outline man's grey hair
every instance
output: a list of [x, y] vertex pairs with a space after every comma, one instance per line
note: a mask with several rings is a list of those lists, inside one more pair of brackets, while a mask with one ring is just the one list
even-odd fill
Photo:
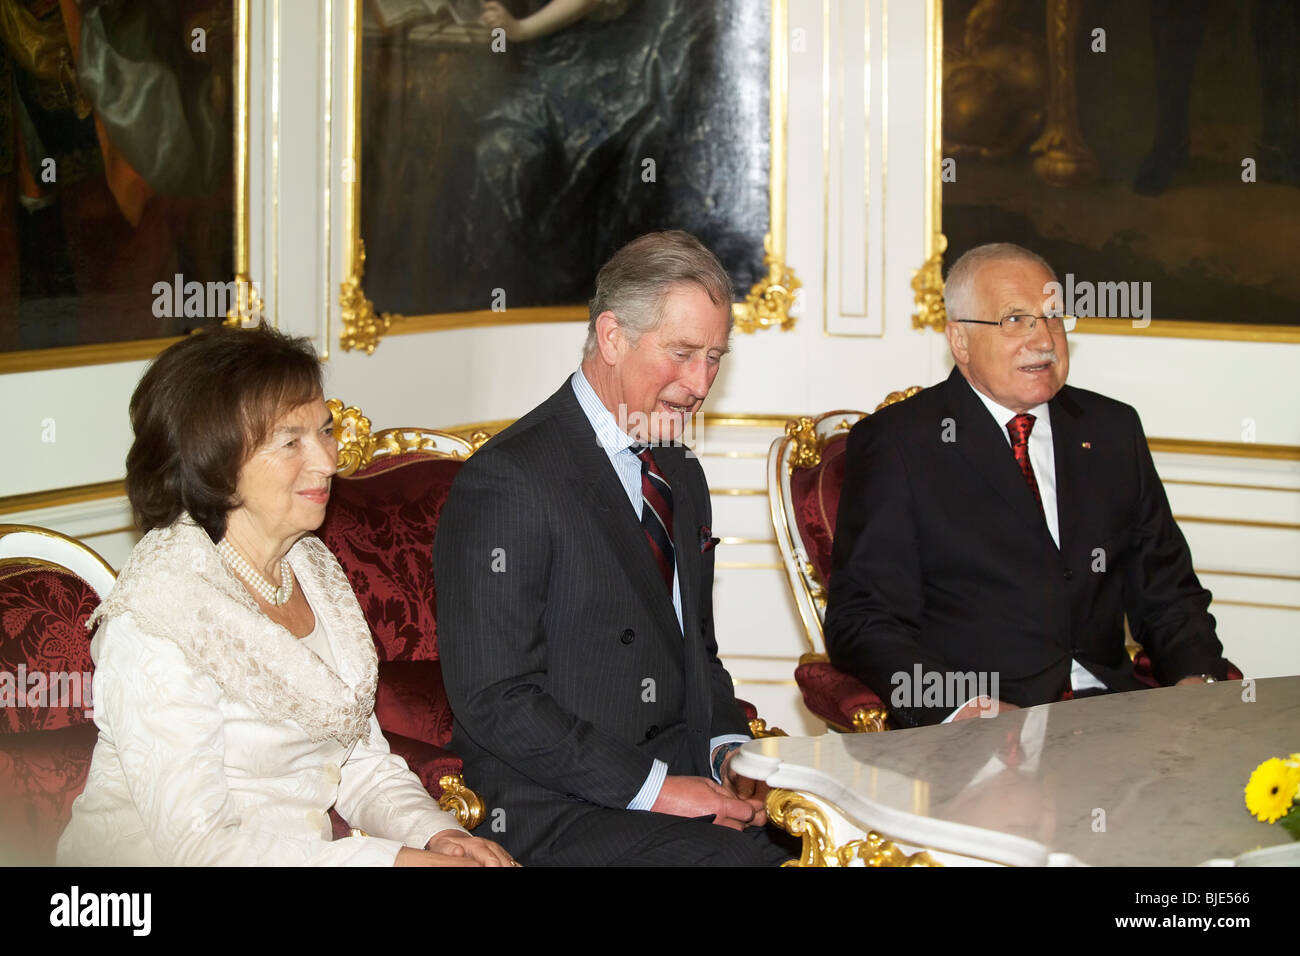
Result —
[[971, 248], [957, 259], [950, 268], [944, 287], [944, 297], [946, 313], [949, 319], [961, 319], [974, 318], [977, 307], [974, 289], [975, 278], [982, 267], [991, 261], [1015, 261], [1031, 263], [1041, 266], [1051, 277], [1052, 281], [1057, 281], [1056, 273], [1042, 257], [1028, 249], [1015, 244], [1002, 242], [985, 244]]
[[728, 338], [731, 334], [733, 321], [730, 310], [733, 294], [732, 282], [718, 259], [693, 236], [683, 231], [674, 230], [646, 234], [626, 244], [603, 266], [597, 276], [595, 293], [589, 304], [589, 324], [583, 359], [593, 358], [597, 351], [596, 319], [605, 311], [612, 312], [633, 347], [642, 335], [657, 328], [663, 318], [663, 307], [668, 294], [679, 284], [694, 284], [704, 289], [714, 304], [728, 306]]

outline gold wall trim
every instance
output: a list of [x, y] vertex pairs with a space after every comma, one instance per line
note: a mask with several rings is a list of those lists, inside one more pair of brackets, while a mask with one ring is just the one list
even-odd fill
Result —
[[1166, 485], [1172, 484], [1205, 487], [1212, 487], [1259, 491], [1300, 493], [1300, 487], [1296, 487], [1242, 483], [1201, 481], [1197, 480], [1164, 478], [1161, 482]]
[[78, 540], [82, 540], [116, 534], [137, 532], [139, 529], [133, 524], [103, 530], [82, 533], [78, 536]]
[[947, 313], [943, 301], [943, 257], [948, 243], [942, 232], [942, 124], [941, 105], [943, 24], [941, 0], [926, 0], [925, 157], [930, 172], [925, 179], [923, 212], [924, 218], [924, 262], [914, 273], [910, 282], [914, 292], [913, 328], [943, 330]]
[[117, 480], [0, 497], [0, 513], [8, 514], [50, 507], [64, 506], [88, 501], [122, 497], [126, 494], [123, 480]]
[[721, 544], [733, 545], [766, 545], [775, 546], [778, 542], [773, 538], [758, 538], [727, 536], [723, 536], [719, 539]]
[[732, 677], [732, 683], [738, 685], [793, 686], [797, 686], [797, 682], [793, 679], [771, 678], [744, 678]]
[[1153, 453], [1167, 453], [1300, 461], [1300, 446], [1290, 445], [1219, 441], [1211, 441], [1192, 439], [1148, 438], [1148, 446]]
[[767, 496], [767, 489], [739, 488], [728, 487], [726, 488], [709, 488], [710, 495], [729, 497], [734, 497]]
[[1215, 569], [1195, 569], [1195, 573], [1199, 575], [1216, 575], [1297, 581], [1300, 581], [1300, 575], [1283, 573], [1261, 572]]
[[28, 372], [150, 359], [172, 344], [181, 340], [181, 336], [148, 339], [139, 339], [123, 342], [24, 350], [0, 354], [0, 374]]
[[255, 295], [251, 274], [250, 233], [250, 154], [251, 132], [250, 106], [251, 102], [251, 23], [250, 0], [236, 0], [235, 86], [236, 90], [234, 125], [235, 151], [234, 173], [235, 209], [234, 264], [237, 293], [236, 302], [228, 312], [223, 324], [237, 327], [250, 316], [263, 316], [264, 302]]
[[1224, 605], [1248, 607], [1263, 609], [1294, 611], [1300, 611], [1300, 605], [1267, 603], [1229, 600], [1221, 600], [1216, 598], [1212, 602], [1211, 607], [1218, 605]]
[[718, 656], [722, 659], [771, 661], [787, 663], [798, 663], [800, 658], [796, 655], [775, 655], [753, 654], [720, 654]]
[[1085, 317], [1079, 319], [1074, 333], [1147, 336], [1296, 344], [1300, 342], [1300, 326], [1276, 326], [1260, 324], [1215, 323], [1168, 319], [1152, 319], [1149, 326], [1134, 329], [1130, 320]]
[[482, 310], [411, 316], [392, 316], [400, 321], [387, 330], [388, 334], [395, 335], [459, 329], [497, 326], [590, 321], [587, 308], [580, 306], [515, 308], [500, 311]]
[[[340, 346], [344, 351], [359, 350], [372, 355], [384, 336], [464, 328], [589, 320], [584, 306], [561, 306], [530, 309], [482, 310], [411, 316], [377, 311], [364, 290], [365, 244], [360, 232], [360, 157], [361, 114], [362, 0], [351, 0], [348, 7], [344, 165], [343, 280], [340, 286], [341, 321]], [[771, 16], [769, 52], [769, 229], [764, 238], [764, 277], [754, 284], [743, 301], [732, 303], [736, 330], [749, 334], [763, 328], [792, 329], [796, 320], [789, 314], [801, 282], [786, 262], [786, 219], [789, 61], [788, 0], [769, 0]]]
[[1175, 521], [1182, 523], [1203, 523], [1256, 528], [1295, 531], [1300, 531], [1300, 523], [1263, 521], [1247, 519], [1238, 519], [1209, 516], [1175, 515]]

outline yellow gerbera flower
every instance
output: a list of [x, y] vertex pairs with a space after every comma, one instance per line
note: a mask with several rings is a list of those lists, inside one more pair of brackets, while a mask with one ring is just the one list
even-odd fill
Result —
[[1277, 758], [1272, 758], [1261, 763], [1252, 774], [1244, 791], [1246, 807], [1261, 822], [1272, 823], [1288, 813], [1300, 787], [1300, 767]]

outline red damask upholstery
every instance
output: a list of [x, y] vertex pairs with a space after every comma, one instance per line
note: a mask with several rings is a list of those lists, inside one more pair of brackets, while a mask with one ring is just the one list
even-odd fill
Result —
[[97, 734], [93, 719], [90, 677], [93, 671], [85, 622], [100, 601], [92, 587], [70, 571], [35, 560], [7, 559], [0, 563], [0, 863], [52, 864], [58, 838], [70, 815], [71, 803], [83, 790]]
[[877, 695], [858, 679], [833, 667], [828, 661], [803, 659], [796, 668], [795, 679], [808, 709], [831, 726], [842, 731], [855, 730], [854, 719], [855, 713], [884, 707]]
[[832, 545], [840, 495], [844, 479], [845, 463], [844, 456], [847, 432], [830, 437], [822, 449], [820, 462], [814, 467], [795, 469], [790, 478], [791, 495], [798, 522], [798, 534], [820, 581], [828, 585], [832, 564]]
[[[392, 751], [403, 757], [434, 797], [441, 795], [440, 776], [461, 773], [462, 760], [448, 750], [453, 722], [438, 659], [436, 620], [436, 592], [432, 566], [432, 544], [441, 510], [456, 474], [464, 461], [418, 453], [383, 456], [350, 476], [335, 478], [324, 523], [316, 532], [341, 563], [374, 636], [380, 661], [375, 713]], [[335, 814], [334, 825], [336, 836], [348, 832]]]
[[432, 567], [432, 542], [442, 507], [462, 461], [415, 454], [386, 456], [347, 478], [335, 478], [325, 521], [317, 533], [341, 563], [375, 637], [381, 660], [436, 660], [436, 597]]

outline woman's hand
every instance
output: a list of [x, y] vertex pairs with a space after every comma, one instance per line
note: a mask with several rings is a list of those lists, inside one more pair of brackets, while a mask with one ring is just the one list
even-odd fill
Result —
[[477, 865], [488, 866], [520, 866], [499, 844], [490, 840], [474, 837], [459, 830], [448, 829], [435, 834], [427, 843], [427, 851], [455, 858], [475, 860]]
[[483, 865], [478, 861], [463, 855], [452, 855], [407, 847], [401, 847], [398, 852], [393, 864], [396, 867], [440, 867], [444, 866], [453, 867], [478, 867]]

